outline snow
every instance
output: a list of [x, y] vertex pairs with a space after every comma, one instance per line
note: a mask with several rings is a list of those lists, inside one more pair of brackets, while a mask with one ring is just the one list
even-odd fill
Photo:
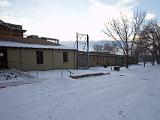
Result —
[[[127, 69], [123, 68], [118, 72], [112, 71], [110, 67], [106, 68], [99, 67], [82, 70], [68, 70], [68, 71], [62, 70], [38, 71], [38, 76], [37, 79], [45, 79], [44, 81], [36, 83], [7, 87], [0, 90], [0, 120], [160, 120], [160, 81], [159, 77], [160, 70], [160, 66], [152, 66], [148, 63], [146, 67], [144, 67], [141, 65], [134, 65]], [[90, 77], [79, 79], [73, 79], [69, 77], [70, 73], [68, 72], [71, 71], [75, 75], [85, 74], [91, 73], [102, 72], [106, 73], [110, 72], [112, 74], [95, 77]], [[35, 74], [37, 71], [33, 71], [32, 74]]]
[[35, 73], [23, 72], [16, 69], [12, 69], [8, 70], [7, 69], [5, 70], [0, 70], [0, 89], [3, 88], [13, 86], [28, 84], [40, 82], [44, 80], [45, 79], [37, 79], [37, 75], [39, 74]]
[[69, 47], [61, 45], [56, 46], [54, 45], [47, 45], [33, 44], [29, 44], [17, 42], [5, 41], [0, 41], [0, 47], [10, 47], [25, 48], [37, 48], [52, 49], [65, 49], [76, 50], [76, 49]]

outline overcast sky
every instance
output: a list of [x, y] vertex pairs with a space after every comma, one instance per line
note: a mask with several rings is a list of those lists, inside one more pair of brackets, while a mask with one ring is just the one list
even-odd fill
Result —
[[104, 22], [109, 19], [113, 17], [117, 16], [118, 12], [124, 9], [129, 11], [133, 11], [135, 9], [142, 9], [147, 11], [147, 19], [160, 16], [160, 0], [0, 0], [0, 18], [4, 21], [23, 25], [23, 28], [27, 30], [26, 34], [31, 34], [48, 37], [56, 38], [62, 40], [75, 40], [75, 36], [76, 32], [83, 33], [88, 33], [91, 40], [104, 40], [106, 37], [103, 32], [104, 26]]

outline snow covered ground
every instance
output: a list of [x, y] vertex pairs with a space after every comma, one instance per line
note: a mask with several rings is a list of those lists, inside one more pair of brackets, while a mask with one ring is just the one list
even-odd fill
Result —
[[38, 72], [38, 76], [37, 79], [43, 79], [45, 80], [37, 83], [8, 87], [0, 89], [0, 120], [160, 120], [160, 66], [151, 66], [149, 63], [145, 68], [141, 65], [137, 65], [131, 66], [127, 71], [124, 67], [118, 72], [113, 71], [109, 68], [103, 68], [99, 67], [86, 70], [69, 70], [75, 75], [90, 73], [102, 72], [106, 73], [110, 72], [112, 74], [95, 77], [84, 78], [76, 80], [69, 77], [69, 72], [61, 70], [45, 71]]
[[13, 69], [7, 70], [8, 69], [4, 70], [0, 70], [0, 89], [3, 88], [12, 86], [16, 86], [21, 85], [35, 83], [40, 82], [44, 80], [46, 79], [37, 79], [38, 72], [33, 72], [35, 73], [31, 72], [33, 73], [18, 71], [20, 70]]

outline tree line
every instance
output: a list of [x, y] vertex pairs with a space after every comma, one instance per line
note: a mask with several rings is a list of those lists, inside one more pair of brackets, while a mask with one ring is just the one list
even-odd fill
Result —
[[102, 44], [94, 44], [93, 47], [94, 51], [99, 52], [106, 52], [108, 54], [116, 54], [118, 50], [117, 45], [115, 41], [107, 41]]
[[139, 36], [139, 38], [137, 42], [137, 47], [135, 51], [136, 54], [141, 57], [142, 61], [144, 62], [144, 66], [145, 66], [145, 62], [147, 61], [148, 56], [152, 57], [150, 59], [153, 65], [155, 65], [155, 62], [157, 62], [157, 64], [160, 64], [160, 27], [157, 19], [153, 19], [149, 21], [148, 20], [147, 24], [144, 25], [142, 31], [140, 31]]

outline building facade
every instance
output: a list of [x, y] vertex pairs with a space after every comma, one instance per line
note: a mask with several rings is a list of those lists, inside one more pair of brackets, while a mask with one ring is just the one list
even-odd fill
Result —
[[74, 69], [75, 67], [75, 54], [76, 52], [72, 50], [63, 50], [49, 49], [45, 49], [37, 48], [39, 49], [27, 48], [7, 48], [7, 62], [8, 68], [16, 68], [24, 71], [37, 70], [44, 70], [61, 69]]

